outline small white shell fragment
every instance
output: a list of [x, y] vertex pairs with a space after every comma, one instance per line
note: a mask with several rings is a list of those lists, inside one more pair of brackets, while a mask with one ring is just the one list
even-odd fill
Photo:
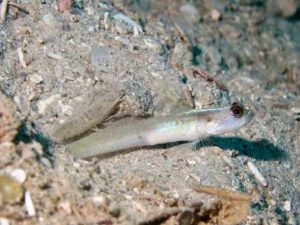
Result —
[[41, 114], [45, 113], [48, 107], [49, 106], [54, 103], [54, 102], [60, 98], [60, 94], [55, 94], [53, 95], [52, 95], [45, 99], [39, 100], [38, 104], [37, 102], [38, 112]]
[[176, 199], [179, 199], [180, 195], [177, 190], [174, 190], [172, 194], [172, 197]]
[[59, 54], [51, 52], [48, 52], [47, 55], [48, 57], [56, 60], [63, 60], [64, 58]]
[[5, 218], [1, 217], [0, 220], [0, 225], [9, 225], [9, 220]]
[[291, 210], [291, 205], [290, 201], [285, 201], [283, 205], [284, 210], [288, 212]]
[[23, 68], [27, 68], [27, 63], [26, 63], [23, 51], [21, 48], [18, 48], [17, 51], [17, 55], [18, 53], [19, 60]]
[[196, 164], [196, 161], [191, 159], [187, 159], [187, 163], [192, 166]]
[[159, 53], [159, 54], [163, 52], [164, 51], [163, 46], [163, 44], [158, 41], [154, 39], [149, 38], [145, 38], [144, 40], [144, 44], [149, 48], [155, 51], [155, 53]]
[[25, 208], [27, 212], [29, 217], [32, 217], [36, 215], [36, 211], [35, 210], [34, 204], [33, 202], [29, 191], [26, 191], [25, 194]]
[[295, 119], [298, 119], [296, 120], [300, 119], [300, 107], [293, 107], [292, 106], [291, 111], [294, 115]]
[[17, 168], [18, 169], [14, 169], [9, 172], [9, 174], [13, 179], [22, 184], [23, 183], [25, 182], [26, 178], [26, 173], [23, 169]]
[[104, 22], [103, 20], [105, 30], [108, 30], [109, 28], [109, 12], [105, 12], [104, 15]]
[[[115, 15], [114, 14], [113, 18], [118, 21], [122, 21], [126, 23], [134, 28], [134, 32], [137, 32], [142, 34], [143, 32], [143, 30], [141, 26], [136, 22], [132, 20], [132, 19], [121, 13], [119, 13]], [[136, 36], [136, 33], [135, 34]]]
[[252, 162], [248, 161], [247, 164], [247, 165], [249, 169], [255, 177], [257, 181], [263, 185], [265, 188], [268, 184], [266, 180], [263, 175], [262, 175], [258, 169]]
[[139, 211], [143, 213], [147, 213], [147, 211], [145, 207], [144, 205], [143, 207], [143, 204], [139, 202], [135, 201], [132, 202], [133, 207], [137, 209]]
[[61, 210], [62, 210], [67, 214], [71, 214], [72, 212], [71, 205], [69, 201], [63, 201], [59, 203], [58, 206]]
[[76, 163], [73, 163], [73, 167], [77, 169], [81, 168], [80, 167], [80, 164], [78, 162], [74, 162]]
[[107, 207], [108, 206], [110, 202], [108, 197], [101, 195], [100, 196], [96, 196], [92, 198], [92, 200], [95, 205], [103, 207]]
[[300, 112], [300, 107], [292, 107], [291, 109], [291, 113], [292, 112], [295, 114], [299, 114]]
[[60, 107], [61, 111], [62, 114], [66, 115], [71, 116], [74, 109], [73, 108], [73, 107], [64, 103], [60, 100], [58, 102], [58, 106]]
[[139, 34], [139, 30], [137, 26], [135, 26], [133, 27], [134, 31], [133, 34], [134, 32], [134, 36], [138, 36]]

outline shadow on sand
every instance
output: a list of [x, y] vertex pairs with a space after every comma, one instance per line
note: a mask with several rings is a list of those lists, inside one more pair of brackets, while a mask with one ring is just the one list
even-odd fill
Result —
[[245, 155], [255, 159], [260, 160], [268, 161], [277, 160], [281, 161], [287, 159], [287, 155], [285, 151], [281, 148], [273, 144], [266, 139], [261, 139], [257, 141], [251, 141], [238, 137], [212, 137], [208, 139], [208, 143], [206, 142], [202, 143], [198, 149], [202, 147], [209, 146], [216, 146], [222, 149], [227, 150], [234, 150], [238, 151], [240, 155]]

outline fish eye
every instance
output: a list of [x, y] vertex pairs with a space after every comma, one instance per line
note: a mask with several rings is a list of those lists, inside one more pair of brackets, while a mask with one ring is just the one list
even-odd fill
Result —
[[231, 106], [230, 110], [232, 114], [235, 118], [241, 118], [243, 116], [244, 110], [242, 106], [237, 102], [234, 102]]

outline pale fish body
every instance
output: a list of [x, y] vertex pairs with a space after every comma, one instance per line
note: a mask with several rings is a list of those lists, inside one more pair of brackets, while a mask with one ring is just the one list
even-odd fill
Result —
[[235, 101], [231, 106], [227, 107], [213, 109], [197, 110], [169, 116], [157, 117], [137, 121], [120, 126], [110, 127], [99, 131], [85, 137], [66, 146], [67, 149], [75, 156], [81, 158], [86, 158], [94, 156], [117, 152], [118, 151], [141, 146], [147, 146], [180, 141], [190, 141], [201, 140], [213, 135], [218, 135], [236, 130], [244, 126], [250, 122], [254, 115], [254, 113], [248, 108], [243, 106]]

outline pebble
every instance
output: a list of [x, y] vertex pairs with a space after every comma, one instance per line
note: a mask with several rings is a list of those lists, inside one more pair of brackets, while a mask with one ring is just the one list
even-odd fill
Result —
[[1, 217], [0, 218], [0, 225], [9, 225], [9, 220], [5, 218]]
[[49, 106], [51, 105], [60, 98], [60, 94], [56, 94], [52, 95], [45, 99], [41, 100], [39, 100], [37, 104], [38, 110], [38, 111], [40, 114], [44, 114]]
[[88, 16], [93, 16], [95, 13], [95, 9], [92, 7], [88, 6], [87, 8], [86, 6], [86, 11]]
[[182, 5], [179, 10], [180, 10], [180, 11], [183, 15], [187, 21], [194, 23], [197, 23], [200, 19], [200, 14], [198, 10], [193, 4], [188, 3], [183, 5]]
[[218, 20], [221, 18], [221, 13], [216, 9], [212, 9], [210, 13], [210, 15], [212, 19], [213, 20], [217, 21]]
[[88, 25], [88, 32], [91, 33], [95, 32], [96, 28], [94, 25], [90, 25], [89, 27]]
[[270, 1], [268, 7], [269, 11], [273, 12], [276, 15], [285, 18], [289, 18], [295, 15], [297, 11], [297, 0], [283, 0], [285, 1], [279, 0], [273, 0], [275, 1]]
[[172, 193], [172, 197], [176, 199], [179, 199], [180, 197], [180, 195], [177, 190], [173, 190]]
[[59, 26], [59, 22], [56, 19], [52, 14], [47, 14], [43, 16], [42, 20], [44, 23], [46, 25], [52, 28], [57, 28]]
[[25, 182], [26, 178], [26, 173], [23, 169], [17, 168], [18, 169], [14, 169], [10, 171], [9, 170], [9, 175], [14, 179], [21, 184], [23, 184]]
[[71, 1], [69, 0], [62, 0], [58, 1], [58, 10], [59, 12], [63, 12], [71, 8]]
[[120, 216], [121, 212], [121, 211], [120, 207], [116, 204], [111, 204], [109, 207], [109, 211], [110, 215], [116, 218], [118, 218]]
[[36, 84], [38, 84], [42, 82], [43, 80], [43, 79], [42, 75], [38, 74], [39, 73], [35, 73], [30, 75], [29, 74], [28, 79], [29, 79], [31, 83]]
[[220, 31], [222, 34], [223, 35], [228, 38], [234, 38], [232, 39], [239, 38], [241, 36], [241, 32], [236, 28], [233, 26], [229, 24], [225, 24], [220, 27]]
[[20, 201], [23, 195], [23, 189], [19, 183], [15, 181], [12, 177], [4, 175], [0, 175], [0, 205], [2, 205], [4, 203], [15, 203]]

